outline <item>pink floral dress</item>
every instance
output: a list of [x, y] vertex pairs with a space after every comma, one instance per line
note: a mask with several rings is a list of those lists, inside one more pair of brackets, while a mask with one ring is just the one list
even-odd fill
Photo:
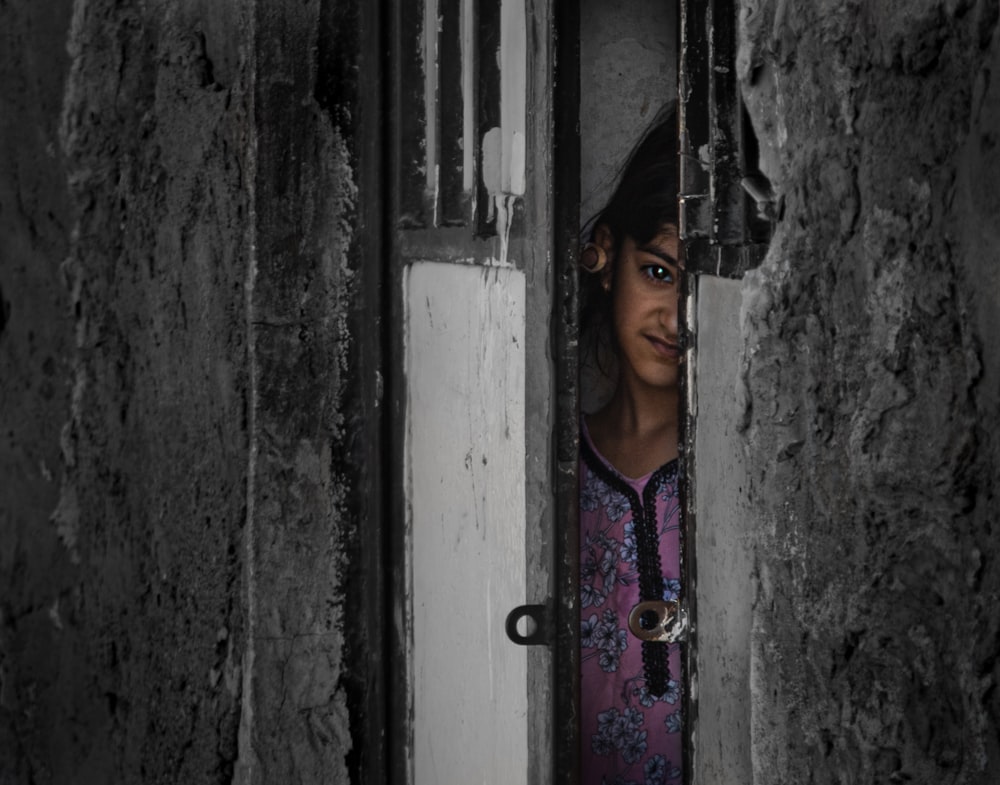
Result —
[[643, 478], [625, 478], [596, 450], [584, 423], [582, 427], [580, 472], [582, 771], [582, 785], [670, 785], [681, 782], [682, 761], [681, 730], [680, 645], [641, 641], [628, 628], [628, 615], [635, 605], [655, 592], [665, 599], [678, 599], [680, 588], [680, 536], [677, 461], [671, 461]]

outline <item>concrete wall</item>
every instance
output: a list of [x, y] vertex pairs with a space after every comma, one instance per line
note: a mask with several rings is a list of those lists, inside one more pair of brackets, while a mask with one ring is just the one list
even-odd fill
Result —
[[580, 4], [580, 71], [581, 221], [590, 220], [604, 205], [628, 154], [663, 105], [676, 99], [677, 72], [676, 63], [677, 14], [675, 3], [651, 3], [646, 0], [583, 0]]
[[0, 680], [0, 780], [8, 782], [342, 782], [369, 766], [350, 737], [351, 702], [360, 728], [366, 720], [366, 674], [345, 672], [346, 648], [342, 625], [353, 596], [341, 586], [348, 538], [358, 524], [346, 489], [356, 486], [355, 453], [344, 428], [371, 397], [363, 382], [345, 381], [359, 309], [349, 305], [358, 258], [354, 243], [357, 110], [358, 5], [315, 1], [288, 7], [208, 0], [163, 4], [47, 0], [3, 5], [0, 131], [0, 284], [5, 316], [0, 341]]
[[[0, 781], [28, 782], [28, 772], [50, 762], [46, 751], [55, 717], [60, 715], [56, 691], [61, 670], [73, 669], [72, 661], [61, 665], [56, 639], [64, 637], [75, 568], [48, 519], [58, 502], [61, 473], [60, 431], [70, 415], [74, 334], [71, 302], [61, 266], [68, 253], [73, 219], [58, 131], [63, 89], [70, 62], [64, 50], [72, 4], [63, 0], [3, 8], [0, 30], [0, 85], [0, 360], [0, 754]], [[65, 736], [50, 743], [66, 744]]]
[[5, 7], [3, 27], [10, 40], [4, 76], [5, 96], [22, 110], [4, 115], [3, 286], [11, 317], [3, 338], [4, 438], [4, 524], [3, 717], [12, 741], [1, 764], [19, 774], [13, 781], [69, 782], [226, 779], [235, 759], [247, 617], [241, 599], [248, 443], [245, 302], [248, 204], [241, 153], [248, 112], [234, 6], [154, 12], [112, 3], [50, 3]]
[[1000, 565], [996, 504], [1000, 483], [1000, 202], [997, 198], [1000, 42], [996, 1], [888, 3], [742, 1], [739, 74], [767, 156], [766, 171], [784, 198], [784, 214], [765, 265], [745, 280], [742, 297], [744, 430], [759, 587], [755, 598], [752, 660], [754, 781], [772, 783], [995, 782], [1000, 766], [998, 674]]

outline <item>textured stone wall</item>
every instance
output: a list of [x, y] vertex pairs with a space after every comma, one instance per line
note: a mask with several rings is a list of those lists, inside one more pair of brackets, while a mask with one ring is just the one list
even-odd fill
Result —
[[754, 782], [766, 783], [993, 783], [1000, 772], [1000, 698], [996, 690], [1000, 649], [1000, 535], [997, 518], [1000, 465], [1000, 161], [1000, 46], [996, 0], [894, 2], [781, 2], [742, 0], [739, 74], [764, 149], [767, 173], [784, 199], [784, 213], [766, 263], [744, 281], [743, 296], [745, 434], [759, 587], [755, 601], [752, 669]]
[[43, 765], [55, 700], [51, 697], [59, 677], [60, 657], [54, 649], [56, 637], [65, 640], [73, 565], [47, 518], [57, 506], [61, 473], [60, 430], [68, 418], [72, 377], [73, 321], [69, 295], [61, 265], [68, 255], [73, 217], [59, 135], [62, 94], [69, 63], [65, 50], [71, 2], [56, 0], [0, 8], [0, 323], [0, 782], [28, 782], [28, 772]]
[[348, 75], [358, 42], [356, 10], [351, 3], [260, 4], [254, 43], [257, 76], [254, 93], [258, 133], [253, 184], [255, 199], [255, 254], [249, 282], [252, 451], [247, 540], [250, 631], [247, 707], [241, 729], [241, 783], [336, 783], [349, 781], [347, 755], [352, 752], [344, 629], [349, 542], [356, 542], [359, 521], [348, 513], [353, 500], [347, 456], [349, 410], [344, 405], [345, 387], [358, 366], [349, 361], [352, 270], [349, 264], [356, 200], [351, 148], [355, 81]]
[[360, 367], [350, 335], [362, 318], [351, 299], [357, 265], [354, 162], [359, 6], [350, 2], [260, 3], [208, 0], [168, 3], [44, 0], [0, 5], [0, 302], [0, 778], [2, 783], [273, 782], [347, 782], [349, 769], [362, 781], [370, 763], [350, 732], [351, 715], [367, 723], [367, 671], [346, 672], [344, 638], [345, 605], [361, 606], [342, 583], [358, 502], [349, 497], [360, 468], [346, 428], [373, 397], [346, 369]]
[[[248, 444], [245, 297], [248, 203], [242, 152], [247, 118], [236, 5], [186, 3], [168, 10], [107, 2], [4, 7], [4, 27], [25, 57], [4, 74], [5, 92], [32, 109], [9, 119], [23, 134], [4, 137], [9, 164], [34, 173], [2, 213], [16, 231], [46, 220], [34, 253], [5, 248], [4, 277], [21, 265], [45, 287], [4, 289], [11, 306], [4, 356], [27, 354], [25, 363], [3, 372], [5, 422], [19, 427], [21, 410], [34, 416], [40, 401], [31, 388], [47, 381], [56, 394], [22, 440], [45, 459], [31, 460], [14, 446], [9, 459], [17, 474], [52, 474], [43, 499], [26, 510], [21, 486], [4, 484], [16, 525], [3, 527], [4, 553], [15, 567], [4, 575], [4, 715], [14, 728], [15, 754], [4, 759], [25, 782], [228, 781], [235, 760], [246, 616], [241, 597]], [[20, 68], [47, 87], [40, 95], [5, 78]]]

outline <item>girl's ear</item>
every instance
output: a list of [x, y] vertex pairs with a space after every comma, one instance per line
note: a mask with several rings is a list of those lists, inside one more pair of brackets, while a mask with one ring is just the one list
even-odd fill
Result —
[[593, 242], [604, 250], [608, 261], [600, 272], [602, 288], [606, 291], [610, 291], [613, 278], [613, 272], [615, 261], [615, 244], [613, 234], [609, 226], [605, 223], [600, 223], [594, 229]]

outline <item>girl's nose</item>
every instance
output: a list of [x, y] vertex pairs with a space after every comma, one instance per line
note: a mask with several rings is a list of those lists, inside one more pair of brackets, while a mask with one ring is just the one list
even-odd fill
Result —
[[676, 337], [678, 334], [678, 295], [672, 291], [666, 300], [660, 310], [660, 323], [671, 337]]

